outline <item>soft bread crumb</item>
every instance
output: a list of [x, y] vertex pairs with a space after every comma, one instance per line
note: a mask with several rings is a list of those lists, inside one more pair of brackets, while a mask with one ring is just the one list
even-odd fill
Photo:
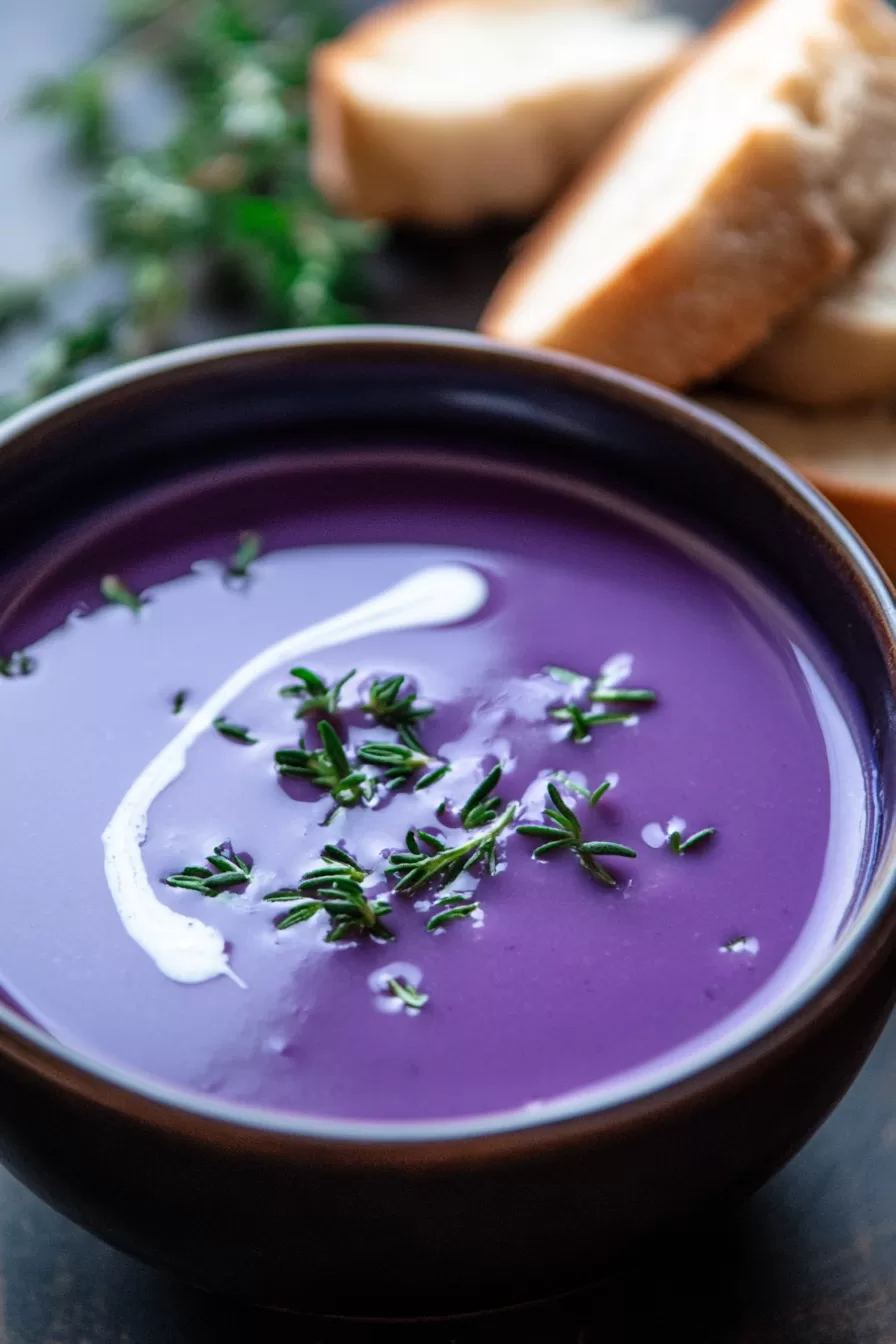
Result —
[[482, 321], [483, 330], [503, 339], [563, 349], [613, 364], [677, 388], [711, 377], [761, 342], [775, 322], [846, 271], [854, 256], [880, 229], [896, 197], [896, 164], [890, 148], [896, 136], [896, 18], [880, 0], [743, 0], [697, 49], [690, 63], [619, 133], [566, 199], [535, 234], [502, 282]]
[[851, 487], [885, 488], [896, 492], [896, 414], [885, 408], [870, 408], [857, 412], [821, 413], [795, 409], [756, 399], [719, 392], [700, 397], [702, 404], [739, 424], [769, 447], [808, 474], [821, 473]]
[[319, 186], [335, 206], [355, 215], [455, 226], [488, 216], [532, 213], [542, 207], [578, 170], [608, 130], [672, 67], [691, 34], [690, 24], [679, 18], [640, 17], [634, 5], [602, 0], [408, 0], [380, 8], [316, 54], [312, 74], [312, 172]]
[[767, 343], [754, 353], [736, 373], [737, 382], [786, 401], [808, 406], [835, 407], [859, 402], [896, 402], [896, 228], [891, 228], [880, 245], [848, 278], [827, 295], [777, 328]]

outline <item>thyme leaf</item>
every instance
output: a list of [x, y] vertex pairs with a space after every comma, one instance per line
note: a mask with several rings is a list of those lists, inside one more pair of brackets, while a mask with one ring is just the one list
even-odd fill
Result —
[[[636, 852], [626, 846], [607, 841], [585, 841], [581, 824], [574, 811], [566, 802], [556, 784], [550, 781], [547, 789], [551, 806], [544, 809], [544, 822], [540, 824], [524, 824], [516, 827], [516, 834], [537, 839], [541, 842], [533, 852], [534, 859], [545, 858], [564, 849], [575, 854], [584, 870], [606, 886], [617, 886], [617, 878], [600, 860], [604, 858], [637, 858]], [[594, 793], [602, 796], [609, 786], [606, 782]]]
[[429, 1000], [429, 995], [420, 992], [403, 977], [389, 977], [386, 983], [390, 993], [411, 1009], [418, 1010], [422, 1009]]
[[677, 855], [686, 853], [695, 848], [703, 845], [716, 834], [716, 827], [708, 827], [700, 830], [685, 839], [679, 830], [674, 830], [669, 833], [667, 840], [668, 845], [672, 853]]
[[290, 674], [295, 680], [295, 684], [288, 684], [280, 689], [280, 694], [285, 697], [298, 697], [300, 702], [296, 708], [295, 717], [300, 718], [313, 713], [321, 713], [327, 715], [335, 715], [339, 710], [341, 691], [356, 673], [354, 668], [330, 686], [320, 676], [309, 669], [301, 666], [290, 669]]
[[427, 931], [433, 932], [456, 920], [468, 918], [481, 908], [480, 902], [463, 902], [446, 906], [430, 918], [426, 926]]
[[136, 594], [116, 575], [106, 575], [101, 579], [100, 588], [103, 597], [108, 603], [121, 605], [138, 614], [146, 600]]
[[404, 850], [392, 854], [386, 868], [386, 875], [398, 877], [394, 889], [396, 894], [412, 895], [431, 883], [443, 889], [459, 878], [463, 873], [482, 863], [491, 877], [497, 872], [497, 841], [513, 820], [517, 811], [517, 804], [513, 803], [485, 829], [477, 831], [453, 847], [431, 832], [413, 828], [407, 833]]
[[[648, 689], [619, 686], [607, 674], [592, 678], [563, 667], [548, 665], [543, 670], [553, 678], [568, 685], [587, 688], [587, 697], [590, 702], [598, 704], [628, 704], [646, 706], [655, 704], [658, 698], [656, 692]], [[550, 717], [556, 721], [570, 724], [570, 740], [577, 742], [586, 741], [590, 735], [590, 728], [628, 722], [629, 715], [586, 711], [579, 705], [571, 702], [549, 709]]]
[[239, 535], [238, 544], [227, 565], [227, 572], [230, 577], [236, 579], [244, 579], [248, 577], [251, 565], [260, 557], [262, 546], [262, 538], [259, 533], [251, 531], [244, 531]]
[[190, 866], [163, 879], [167, 885], [196, 891], [205, 896], [214, 896], [250, 881], [252, 873], [252, 865], [245, 862], [234, 850], [230, 842], [226, 841], [214, 848], [213, 854], [206, 858], [207, 867]]
[[459, 814], [462, 825], [469, 831], [489, 824], [494, 821], [503, 805], [501, 799], [492, 795], [492, 791], [499, 785], [502, 775], [502, 766], [496, 765], [474, 789], [460, 809]]
[[330, 918], [330, 927], [325, 941], [333, 943], [343, 941], [355, 934], [369, 935], [384, 941], [391, 941], [395, 935], [382, 922], [382, 917], [391, 913], [391, 906], [383, 899], [368, 900], [361, 883], [370, 875], [349, 852], [328, 844], [321, 852], [321, 865], [305, 873], [296, 887], [279, 889], [265, 896], [264, 900], [270, 902], [291, 902], [291, 907], [277, 925], [278, 929], [285, 929], [308, 920], [323, 910]]
[[421, 751], [400, 743], [367, 742], [361, 745], [357, 752], [357, 760], [381, 768], [387, 788], [393, 789], [403, 786], [418, 770], [425, 769], [429, 772], [417, 781], [415, 789], [420, 790], [444, 777], [452, 769], [448, 763], [440, 762]]
[[322, 746], [316, 750], [308, 750], [302, 738], [296, 748], [275, 751], [275, 762], [279, 773], [286, 777], [307, 779], [316, 787], [331, 794], [335, 805], [327, 819], [328, 823], [340, 807], [351, 807], [371, 798], [373, 793], [373, 782], [365, 771], [355, 769], [350, 763], [344, 747], [335, 730], [325, 718], [317, 724]]
[[11, 679], [31, 675], [36, 670], [37, 660], [31, 655], [23, 651], [14, 651], [8, 655], [0, 657], [0, 677]]
[[631, 716], [627, 714], [606, 714], [598, 712], [586, 712], [574, 704], [552, 708], [549, 712], [551, 718], [558, 722], [571, 724], [569, 737], [576, 742], [582, 742], [587, 740], [593, 727], [617, 725], [627, 723]]
[[387, 678], [375, 680], [371, 685], [362, 709], [381, 725], [396, 730], [403, 743], [413, 750], [423, 751], [415, 730], [420, 721], [434, 713], [434, 707], [425, 707], [416, 705], [417, 693], [409, 689], [410, 683], [402, 673]]
[[224, 716], [219, 716], [213, 721], [213, 726], [220, 735], [232, 741], [246, 745], [252, 745], [257, 743], [258, 739], [252, 735], [248, 727], [230, 721]]

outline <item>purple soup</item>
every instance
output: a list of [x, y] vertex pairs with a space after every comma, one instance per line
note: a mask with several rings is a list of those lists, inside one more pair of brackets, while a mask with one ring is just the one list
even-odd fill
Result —
[[[856, 896], [873, 817], [873, 773], [858, 711], [826, 647], [770, 586], [722, 551], [630, 503], [556, 477], [425, 452], [267, 458], [148, 491], [62, 538], [6, 589], [0, 621], [6, 676], [0, 680], [0, 722], [5, 745], [3, 937], [0, 941], [0, 989], [8, 1001], [61, 1041], [100, 1059], [211, 1097], [316, 1116], [375, 1121], [463, 1117], [528, 1108], [697, 1054], [787, 996], [828, 951]], [[314, 628], [395, 591], [353, 622]]]

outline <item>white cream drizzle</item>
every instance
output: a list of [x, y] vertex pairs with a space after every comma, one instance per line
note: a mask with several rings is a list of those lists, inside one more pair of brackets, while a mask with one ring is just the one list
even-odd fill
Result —
[[146, 833], [151, 803], [184, 771], [188, 750], [235, 698], [261, 677], [286, 662], [338, 644], [380, 633], [422, 626], [442, 626], [468, 619], [481, 609], [488, 597], [488, 584], [481, 572], [460, 563], [427, 567], [375, 597], [291, 635], [265, 649], [235, 671], [195, 712], [175, 737], [152, 760], [127, 791], [103, 833], [106, 879], [124, 928], [168, 978], [183, 983], [199, 983], [224, 974], [242, 984], [229, 966], [224, 937], [217, 928], [172, 910], [156, 897], [143, 864], [141, 849]]

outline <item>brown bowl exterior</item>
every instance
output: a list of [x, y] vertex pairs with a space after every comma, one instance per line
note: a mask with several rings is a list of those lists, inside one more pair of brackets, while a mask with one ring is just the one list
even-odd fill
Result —
[[58, 1209], [115, 1245], [211, 1289], [302, 1311], [410, 1317], [476, 1310], [582, 1285], [619, 1246], [681, 1214], [751, 1190], [794, 1153], [844, 1093], [881, 1030], [896, 994], [893, 720], [896, 611], [880, 573], [843, 521], [802, 481], [735, 426], [638, 380], [563, 357], [505, 349], [475, 337], [395, 329], [350, 329], [341, 333], [287, 333], [202, 347], [105, 376], [22, 414], [0, 431], [0, 522], [16, 519], [16, 540], [0, 553], [0, 572], [70, 516], [147, 480], [289, 441], [349, 443], [439, 438], [461, 454], [469, 441], [618, 486], [686, 514], [694, 526], [720, 536], [776, 579], [824, 633], [859, 693], [878, 756], [881, 825], [862, 908], [830, 962], [798, 998], [735, 1049], [646, 1093], [600, 1107], [550, 1106], [538, 1122], [475, 1121], [427, 1126], [353, 1126], [267, 1113], [193, 1097], [77, 1054], [0, 1006], [0, 1155], [13, 1172]]

